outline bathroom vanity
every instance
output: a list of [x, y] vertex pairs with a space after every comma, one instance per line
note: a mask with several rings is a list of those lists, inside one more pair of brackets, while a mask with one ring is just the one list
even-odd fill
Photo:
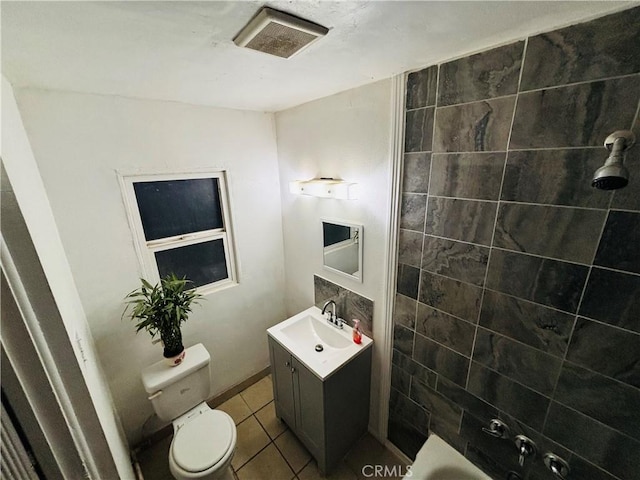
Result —
[[311, 308], [267, 330], [273, 382], [276, 416], [285, 422], [316, 460], [320, 471], [323, 475], [332, 471], [360, 437], [366, 433], [368, 425], [372, 347], [372, 340], [363, 335], [360, 346], [352, 342], [350, 326], [339, 329], [325, 320], [316, 306]]

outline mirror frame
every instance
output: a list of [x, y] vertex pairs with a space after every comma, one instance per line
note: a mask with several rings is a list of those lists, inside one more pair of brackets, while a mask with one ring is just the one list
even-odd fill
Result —
[[[361, 283], [363, 282], [363, 225], [332, 218], [321, 218], [320, 227], [320, 234], [322, 250], [321, 249], [322, 257], [322, 264], [324, 269], [331, 271], [341, 276], [355, 280]], [[324, 223], [326, 223], [358, 229], [358, 264], [359, 268], [356, 275], [347, 273], [333, 267], [329, 266], [325, 263], [324, 228]]]

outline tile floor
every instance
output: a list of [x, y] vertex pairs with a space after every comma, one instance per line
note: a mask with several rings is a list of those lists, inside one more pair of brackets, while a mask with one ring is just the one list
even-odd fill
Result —
[[[237, 448], [231, 465], [235, 476], [238, 480], [314, 480], [323, 478], [318, 471], [316, 463], [306, 449], [285, 425], [275, 417], [271, 376], [270, 374], [216, 408], [226, 412], [233, 418], [237, 426]], [[392, 467], [386, 472], [397, 472], [404, 471], [404, 462], [367, 433], [354, 447], [335, 471], [325, 478], [332, 480], [359, 480], [367, 478], [401, 478], [393, 476], [372, 476], [371, 468], [361, 471], [364, 465], [385, 465]], [[172, 437], [167, 437], [138, 453], [138, 458], [145, 480], [173, 480], [169, 470], [167, 455]]]

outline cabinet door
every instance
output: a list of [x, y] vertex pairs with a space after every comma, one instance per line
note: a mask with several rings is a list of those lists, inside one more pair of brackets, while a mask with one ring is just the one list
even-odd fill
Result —
[[274, 386], [274, 398], [276, 410], [276, 415], [285, 421], [291, 428], [295, 428], [295, 421], [296, 417], [293, 388], [293, 381], [291, 355], [275, 341], [269, 338], [269, 343], [271, 352], [272, 366], [272, 378]]
[[297, 411], [296, 421], [297, 425], [297, 430], [302, 437], [304, 442], [315, 455], [320, 467], [321, 460], [318, 455], [324, 458], [324, 413], [323, 384], [321, 380], [312, 373], [303, 365], [294, 359], [294, 377]]

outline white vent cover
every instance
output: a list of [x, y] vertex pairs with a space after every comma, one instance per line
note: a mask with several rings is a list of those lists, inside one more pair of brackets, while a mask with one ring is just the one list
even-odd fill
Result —
[[320, 25], [264, 6], [253, 18], [236, 36], [233, 41], [237, 46], [249, 48], [284, 58], [288, 58], [297, 53], [327, 33], [328, 29]]

